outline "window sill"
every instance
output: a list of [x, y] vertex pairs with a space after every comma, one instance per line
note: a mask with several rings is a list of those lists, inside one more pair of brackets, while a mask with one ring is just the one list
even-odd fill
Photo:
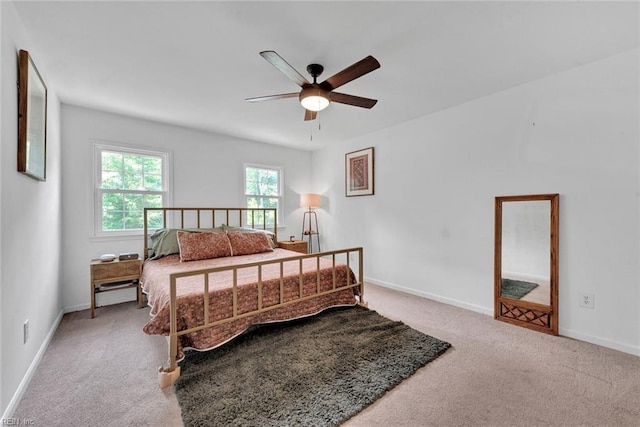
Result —
[[142, 242], [143, 240], [143, 233], [141, 232], [136, 234], [125, 234], [103, 235], [94, 235], [89, 237], [89, 242], [101, 242], [122, 241], [132, 241], [136, 240]]

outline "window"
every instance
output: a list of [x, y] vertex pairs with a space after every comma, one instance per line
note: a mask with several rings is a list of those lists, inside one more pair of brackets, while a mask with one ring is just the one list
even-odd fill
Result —
[[[283, 173], [280, 167], [245, 164], [245, 184], [244, 189], [247, 208], [278, 208], [278, 216], [280, 216], [280, 208], [282, 205], [282, 177]], [[276, 219], [267, 217], [266, 220], [267, 224], [272, 225], [279, 223], [279, 218]], [[255, 222], [260, 225], [263, 221], [262, 215], [255, 214]], [[248, 218], [246, 223], [251, 224], [251, 219]]]
[[[168, 202], [168, 154], [166, 153], [100, 145], [95, 145], [96, 172], [95, 185], [95, 210], [96, 214], [95, 227], [96, 235], [102, 235], [118, 233], [123, 234], [138, 234], [143, 228], [143, 208], [148, 207], [162, 207]], [[149, 217], [149, 228], [162, 228], [162, 216]]]

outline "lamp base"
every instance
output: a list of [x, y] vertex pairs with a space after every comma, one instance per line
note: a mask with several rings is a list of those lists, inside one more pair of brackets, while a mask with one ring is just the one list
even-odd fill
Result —
[[[301, 236], [301, 240], [304, 240], [304, 236], [309, 236], [309, 253], [313, 253], [313, 236], [316, 236], [316, 240], [318, 248], [318, 252], [321, 252], [319, 237], [317, 213], [310, 209], [304, 212]], [[312, 227], [312, 218], [315, 223], [315, 231]], [[307, 218], [308, 220], [308, 227], [307, 224]]]

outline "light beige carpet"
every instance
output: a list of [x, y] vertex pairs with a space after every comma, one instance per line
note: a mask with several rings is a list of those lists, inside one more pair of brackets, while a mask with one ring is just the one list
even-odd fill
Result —
[[[370, 308], [393, 320], [401, 320], [413, 328], [451, 343], [453, 347], [347, 422], [347, 426], [564, 426], [640, 426], [640, 357], [565, 338], [546, 335], [496, 321], [491, 317], [379, 287], [368, 285], [366, 293]], [[14, 416], [29, 419], [37, 426], [99, 425], [104, 426], [182, 426], [180, 411], [172, 388], [160, 390], [157, 385], [156, 371], [166, 358], [166, 344], [164, 338], [146, 335], [140, 330], [148, 317], [148, 309], [137, 309], [133, 302], [98, 309], [96, 319], [90, 319], [89, 310], [65, 315], [59, 329]]]

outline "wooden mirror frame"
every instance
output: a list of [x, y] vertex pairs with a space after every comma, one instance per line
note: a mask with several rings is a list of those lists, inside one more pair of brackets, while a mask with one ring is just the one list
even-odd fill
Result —
[[[494, 264], [494, 318], [498, 320], [554, 335], [558, 335], [558, 260], [559, 238], [559, 194], [541, 194], [535, 195], [501, 196], [495, 198], [495, 241]], [[501, 290], [502, 274], [502, 205], [506, 202], [522, 202], [525, 201], [550, 201], [550, 271], [550, 305], [545, 305], [502, 296]]]

